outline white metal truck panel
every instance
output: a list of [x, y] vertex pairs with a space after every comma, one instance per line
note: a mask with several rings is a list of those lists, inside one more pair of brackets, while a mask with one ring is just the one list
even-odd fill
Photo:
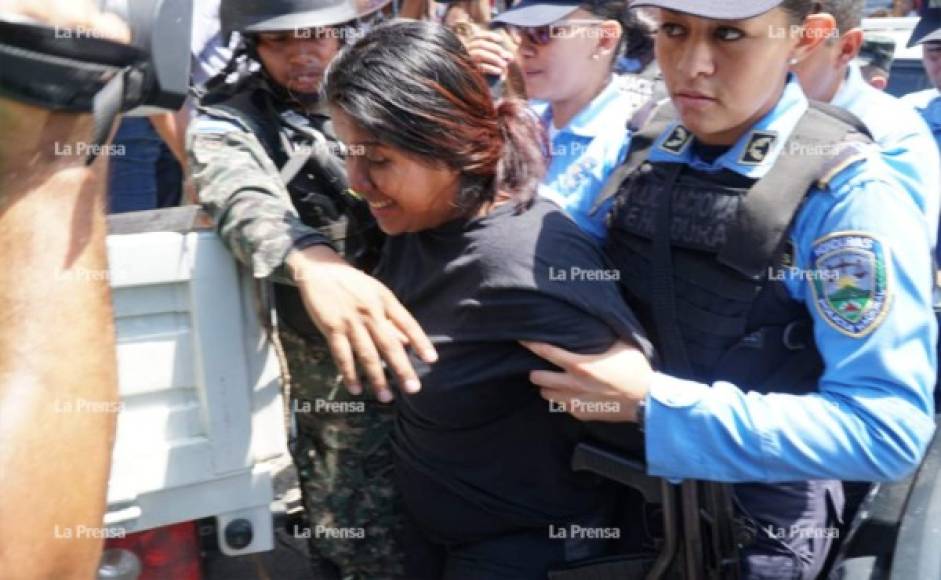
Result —
[[270, 474], [255, 464], [285, 452], [285, 435], [277, 360], [260, 327], [253, 280], [239, 268], [214, 233], [204, 232], [157, 232], [108, 236], [108, 244], [117, 340], [118, 372], [121, 403], [108, 496], [107, 524], [131, 532], [208, 516], [219, 516], [220, 535], [227, 522], [240, 517], [252, 521], [255, 534], [251, 546], [233, 551], [220, 541], [223, 551], [234, 554], [272, 549], [269, 505], [272, 495]]

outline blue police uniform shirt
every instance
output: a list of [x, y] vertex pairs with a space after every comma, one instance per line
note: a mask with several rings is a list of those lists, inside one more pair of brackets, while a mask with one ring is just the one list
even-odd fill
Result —
[[[805, 304], [814, 322], [814, 340], [826, 365], [815, 393], [803, 395], [745, 393], [744, 386], [722, 381], [709, 385], [656, 373], [650, 385], [646, 410], [646, 455], [650, 474], [673, 479], [690, 478], [730, 482], [829, 479], [872, 481], [899, 479], [917, 466], [934, 432], [932, 392], [936, 377], [936, 322], [931, 314], [933, 273], [926, 223], [920, 208], [901, 188], [874, 146], [864, 146], [860, 160], [835, 172], [823, 187], [816, 185], [797, 214], [790, 234], [796, 262], [783, 281], [791, 297]], [[682, 148], [678, 154], [659, 147], [676, 127], [670, 127], [652, 148], [650, 161], [686, 164], [706, 172], [728, 169], [753, 178], [764, 177], [809, 105], [793, 75], [777, 105], [728, 151], [710, 163], [697, 157], [693, 147]], [[757, 131], [777, 134], [762, 163], [743, 165], [740, 161]]]
[[921, 114], [929, 126], [939, 148], [941, 148], [941, 93], [938, 89], [932, 88], [904, 96], [902, 100], [911, 105]]
[[[907, 95], [902, 100], [915, 108], [926, 122], [933, 135], [936, 144], [939, 150], [941, 150], [941, 91], [934, 89], [929, 89]], [[940, 238], [935, 251], [936, 261], [941, 265], [941, 239]]]
[[869, 129], [882, 154], [884, 160], [895, 172], [895, 176], [925, 215], [929, 228], [929, 235], [933, 246], [938, 234], [938, 221], [941, 214], [941, 154], [929, 128], [912, 106], [890, 95], [871, 86], [864, 78], [857, 64], [851, 64], [844, 83], [831, 101], [832, 105], [845, 109], [857, 116]]
[[[593, 211], [592, 207], [609, 175], [625, 159], [630, 139], [626, 126], [635, 108], [620, 78], [613, 75], [608, 85], [564, 127], [554, 133], [550, 141], [550, 162], [543, 182], [549, 189], [544, 193], [559, 205], [582, 229], [600, 242], [606, 238], [605, 217], [614, 200], [609, 200]], [[530, 104], [545, 126], [550, 127], [552, 122], [551, 106], [546, 102], [533, 100]]]

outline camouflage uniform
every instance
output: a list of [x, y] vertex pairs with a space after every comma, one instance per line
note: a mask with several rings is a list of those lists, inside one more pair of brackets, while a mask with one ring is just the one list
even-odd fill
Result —
[[[326, 349], [315, 349], [295, 332], [285, 328], [280, 334], [285, 353], [290, 362], [295, 394], [294, 404], [298, 433], [293, 455], [303, 488], [312, 536], [312, 547], [320, 557], [341, 565], [344, 579], [382, 579], [401, 574], [401, 554], [396, 541], [402, 532], [401, 506], [392, 478], [392, 454], [389, 438], [392, 426], [393, 408], [374, 400], [351, 396], [338, 380], [336, 370]], [[346, 541], [327, 541], [317, 538], [319, 530], [346, 530], [355, 537]], [[327, 402], [338, 402], [337, 412], [326, 412]]]
[[[393, 409], [368, 397], [353, 397], [343, 388], [323, 337], [315, 329], [299, 301], [294, 288], [287, 319], [279, 301], [279, 334], [292, 381], [291, 403], [297, 428], [291, 446], [310, 523], [310, 550], [316, 567], [327, 561], [338, 568], [342, 578], [375, 580], [395, 577], [401, 573], [402, 557], [396, 541], [401, 525], [401, 512], [393, 483], [390, 441]], [[269, 116], [257, 126], [235, 109], [220, 104], [202, 108], [188, 133], [187, 146], [192, 174], [203, 207], [213, 216], [219, 235], [238, 260], [250, 268], [255, 277], [290, 283], [283, 263], [289, 251], [328, 242], [329, 227], [315, 221], [325, 216], [313, 211], [299, 211], [294, 179], [286, 185], [279, 168], [286, 152], [273, 150], [271, 139], [258, 134], [282, 117]], [[321, 121], [312, 124], [316, 130], [330, 129], [325, 116], [303, 113], [278, 101], [279, 112], [296, 122]], [[249, 85], [241, 96], [274, 103], [277, 95], [263, 79]], [[285, 289], [284, 284], [274, 284], [275, 289]]]

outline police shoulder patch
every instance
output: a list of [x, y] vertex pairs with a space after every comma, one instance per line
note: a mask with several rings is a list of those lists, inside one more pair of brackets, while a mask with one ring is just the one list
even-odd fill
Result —
[[668, 152], [679, 156], [693, 142], [693, 134], [686, 128], [682, 125], [678, 124], [662, 141], [659, 147]]
[[815, 307], [823, 319], [838, 331], [850, 337], [859, 338], [867, 336], [881, 325], [889, 309], [892, 297], [889, 267], [887, 260], [887, 249], [879, 239], [869, 234], [860, 232], [838, 232], [819, 239], [813, 244], [811, 283]]
[[765, 161], [772, 150], [777, 139], [777, 133], [768, 131], [760, 131], [756, 130], [751, 133], [738, 162], [742, 165], [755, 166], [760, 165]]

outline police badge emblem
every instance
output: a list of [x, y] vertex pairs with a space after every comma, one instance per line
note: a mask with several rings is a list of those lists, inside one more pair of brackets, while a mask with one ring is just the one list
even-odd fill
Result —
[[850, 337], [860, 338], [868, 335], [880, 325], [888, 311], [891, 300], [889, 289], [889, 275], [885, 248], [879, 240], [865, 233], [842, 232], [823, 237], [814, 244], [812, 252], [813, 267], [812, 286], [815, 306], [823, 318], [838, 331]]

